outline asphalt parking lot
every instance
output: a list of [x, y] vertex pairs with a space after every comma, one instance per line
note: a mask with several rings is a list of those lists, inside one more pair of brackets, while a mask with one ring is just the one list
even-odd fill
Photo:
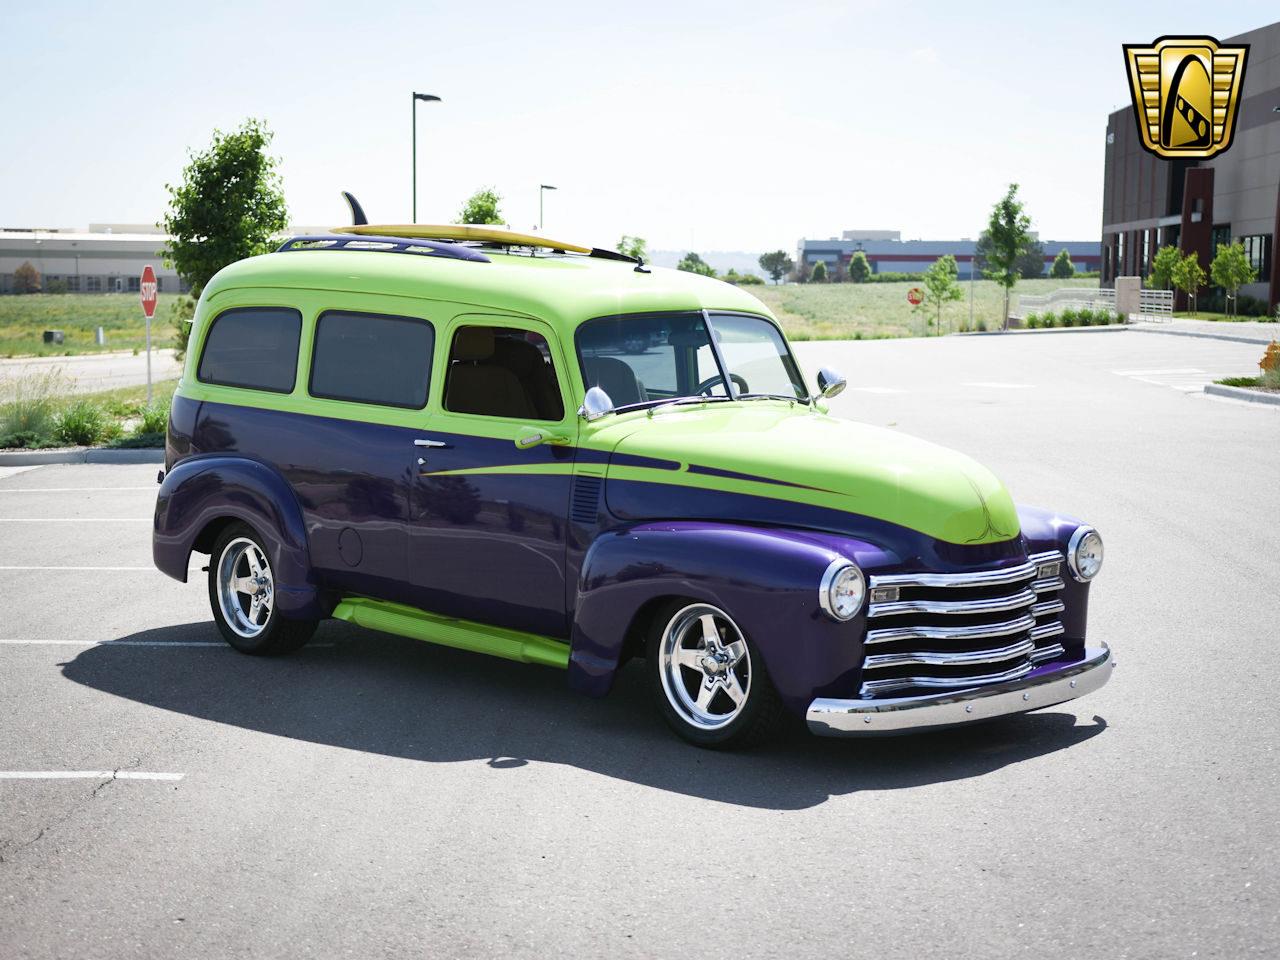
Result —
[[568, 692], [559, 673], [327, 623], [303, 652], [273, 661], [239, 656], [223, 645], [209, 618], [200, 557], [186, 586], [152, 570], [149, 537], [156, 467], [89, 465], [0, 470], [0, 957], [760, 956], [955, 957], [1274, 957], [1280, 954], [1280, 589], [1280, 408], [1205, 397], [1199, 383], [1254, 372], [1261, 346], [1126, 332], [1089, 333], [798, 345], [803, 363], [841, 368], [851, 382], [833, 412], [941, 441], [979, 458], [1005, 479], [1016, 499], [1088, 518], [1106, 538], [1108, 559], [1091, 597], [1091, 633], [1113, 645], [1119, 665], [1109, 686], [1080, 701], [970, 729], [890, 741], [827, 741], [797, 733], [754, 754], [698, 752], [670, 736], [651, 709], [638, 664], [628, 667], [611, 697], [595, 702]]

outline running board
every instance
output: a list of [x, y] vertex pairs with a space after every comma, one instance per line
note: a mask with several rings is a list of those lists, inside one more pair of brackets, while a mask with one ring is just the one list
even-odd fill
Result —
[[568, 665], [570, 648], [568, 644], [551, 638], [436, 615], [405, 605], [361, 597], [347, 597], [338, 604], [332, 615], [335, 619], [344, 620], [366, 628], [442, 645], [527, 663], [534, 663], [566, 669]]

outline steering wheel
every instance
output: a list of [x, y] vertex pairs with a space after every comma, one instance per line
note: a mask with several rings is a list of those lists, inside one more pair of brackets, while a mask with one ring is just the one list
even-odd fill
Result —
[[[710, 390], [718, 385], [722, 385], [722, 378], [718, 375], [708, 378], [697, 385], [695, 389], [695, 394], [700, 395], [704, 394], [710, 396]], [[739, 388], [738, 393], [740, 394], [749, 392], [749, 386], [743, 377], [736, 373], [730, 373], [730, 380]]]

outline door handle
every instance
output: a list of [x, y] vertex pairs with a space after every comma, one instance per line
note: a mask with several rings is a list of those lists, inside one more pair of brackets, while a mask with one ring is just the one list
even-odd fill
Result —
[[416, 438], [414, 441], [414, 445], [419, 447], [438, 448], [448, 448], [449, 444], [439, 441], [420, 438]]

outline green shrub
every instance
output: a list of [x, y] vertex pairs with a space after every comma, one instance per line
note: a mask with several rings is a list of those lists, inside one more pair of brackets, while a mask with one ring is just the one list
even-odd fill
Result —
[[94, 445], [111, 438], [119, 433], [119, 426], [112, 420], [101, 406], [88, 400], [81, 399], [71, 403], [57, 416], [54, 428], [54, 438], [60, 442], [70, 445]]
[[1078, 320], [1078, 311], [1074, 308], [1068, 307], [1061, 312], [1060, 321], [1060, 325], [1064, 327], [1070, 327], [1075, 326]]
[[1092, 326], [1096, 321], [1096, 316], [1094, 311], [1089, 308], [1082, 308], [1077, 314], [1079, 326]]
[[1259, 379], [1261, 386], [1274, 390], [1280, 390], [1280, 367], [1277, 367], [1263, 371]]
[[166, 401], [154, 401], [150, 405], [144, 406], [141, 410], [141, 419], [135, 430], [135, 434], [159, 433], [164, 434], [167, 429], [170, 404]]
[[39, 374], [18, 378], [10, 382], [4, 392], [4, 402], [0, 406], [0, 446], [13, 447], [31, 447], [46, 446], [52, 443], [58, 407], [58, 397], [70, 388], [71, 382], [56, 369]]
[[1030, 312], [1025, 319], [1025, 324], [1028, 329], [1036, 329], [1040, 328], [1042, 324], [1040, 316], [1034, 312]]
[[985, 320], [980, 318], [977, 322], [977, 330], [981, 332], [986, 332], [988, 328]]
[[1044, 328], [1053, 328], [1058, 326], [1058, 317], [1054, 312], [1050, 311], [1042, 315], [1041, 321]]

